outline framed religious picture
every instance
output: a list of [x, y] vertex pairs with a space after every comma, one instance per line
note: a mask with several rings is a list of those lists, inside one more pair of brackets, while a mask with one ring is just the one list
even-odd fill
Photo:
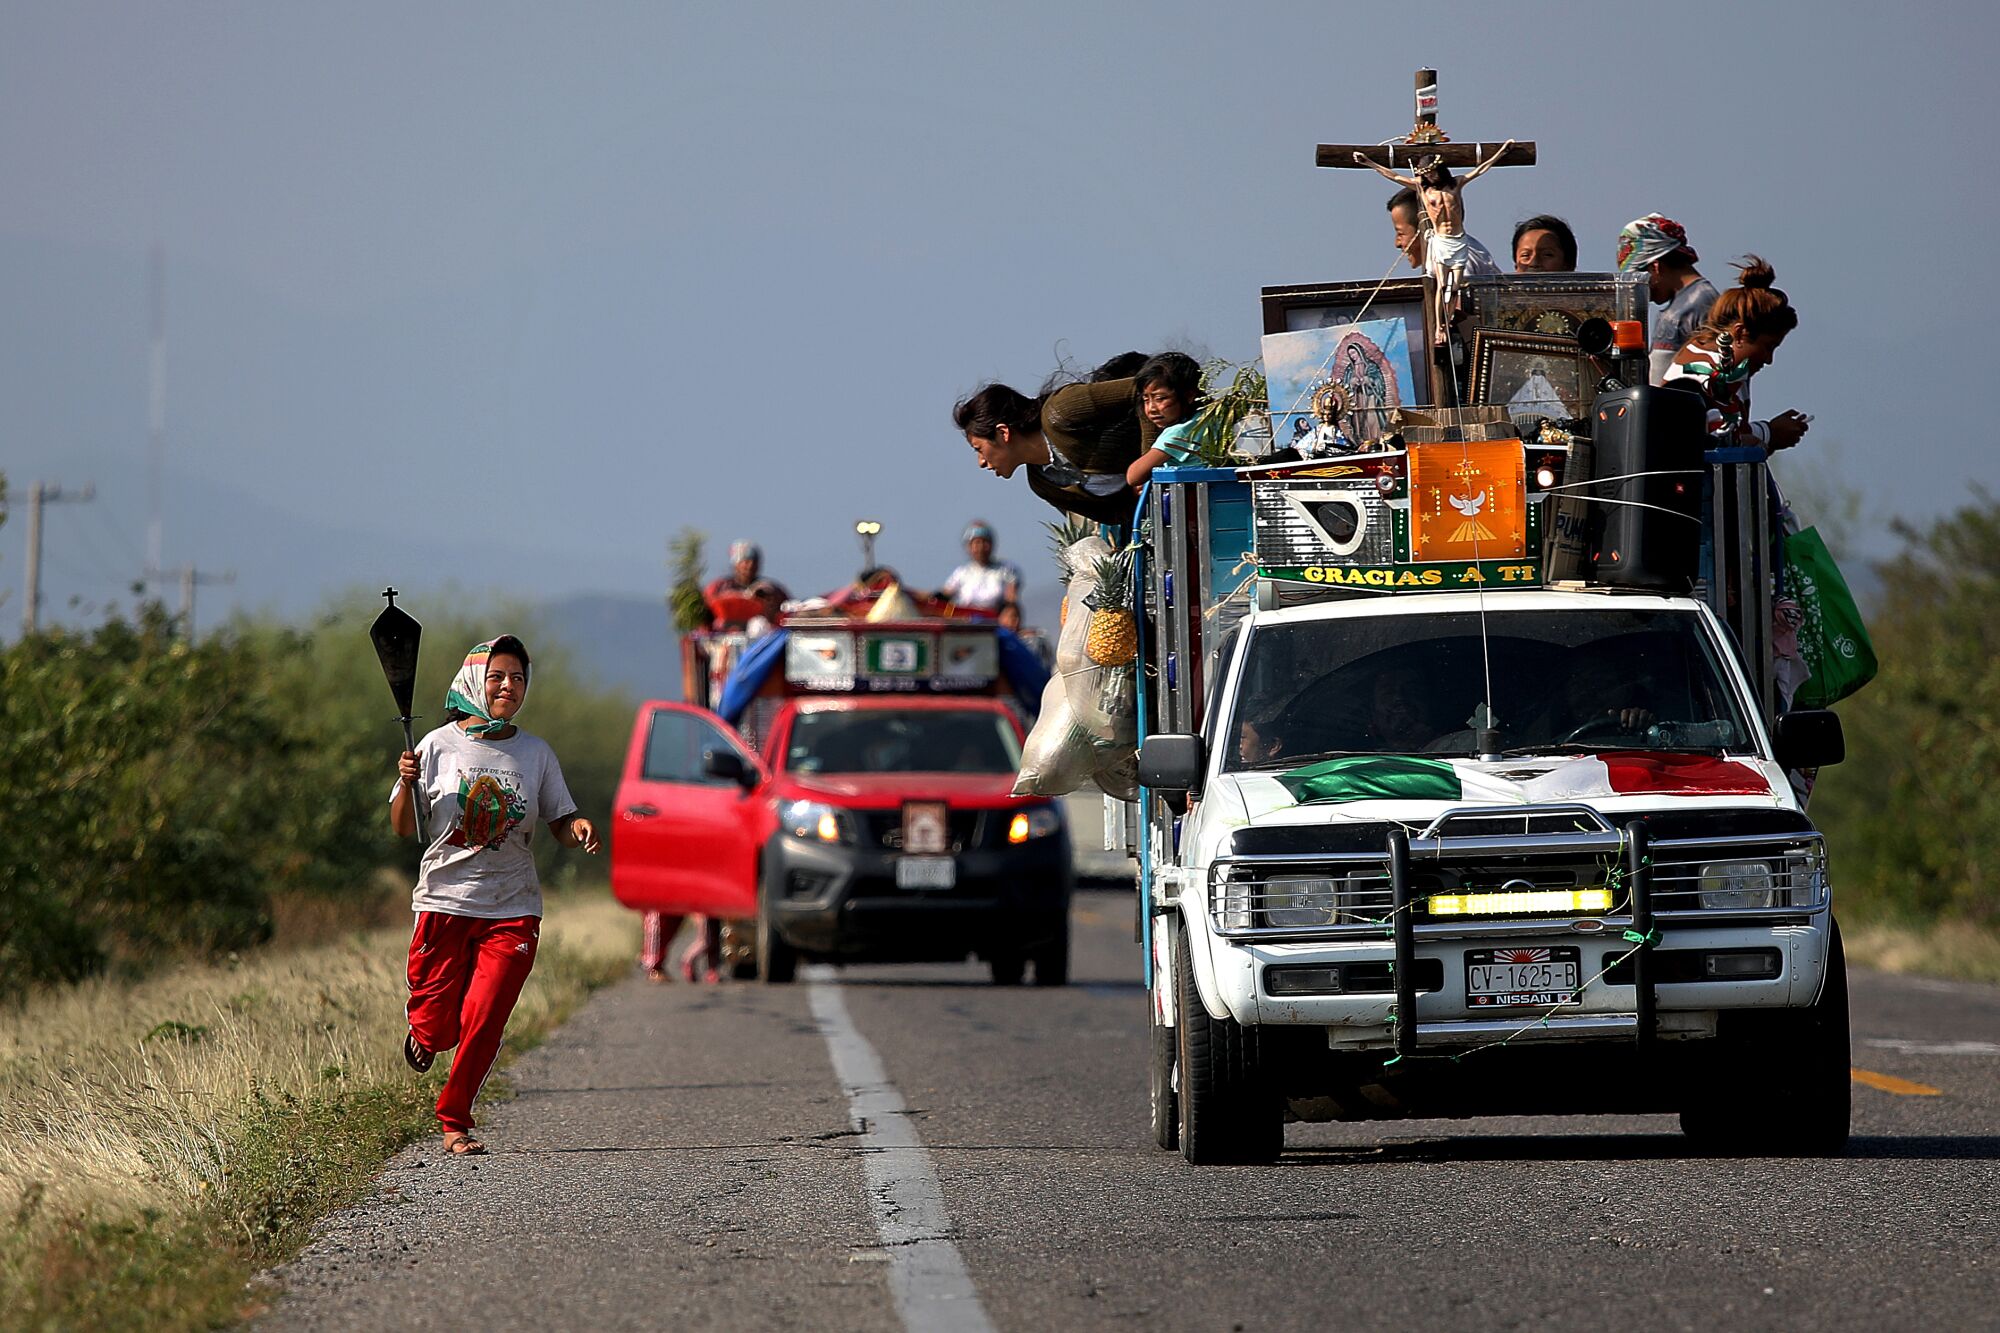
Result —
[[1361, 321], [1399, 320], [1406, 326], [1406, 345], [1418, 353], [1410, 357], [1410, 378], [1403, 387], [1402, 404], [1415, 405], [1431, 403], [1430, 357], [1421, 352], [1430, 345], [1425, 336], [1425, 280], [1417, 276], [1376, 282], [1303, 284], [1262, 288], [1264, 334], [1284, 334], [1349, 325]]
[[1412, 355], [1408, 326], [1402, 319], [1390, 317], [1264, 335], [1261, 345], [1275, 448], [1294, 447], [1309, 457], [1340, 447], [1332, 432], [1336, 422], [1350, 449], [1387, 436], [1396, 410], [1413, 402], [1408, 395], [1420, 357]]
[[1464, 319], [1461, 330], [1478, 329], [1572, 337], [1588, 318], [1645, 322], [1647, 313], [1647, 280], [1645, 274], [1585, 273], [1535, 273], [1472, 277], [1464, 282], [1461, 309]]
[[1583, 356], [1574, 337], [1545, 334], [1505, 332], [1482, 328], [1473, 334], [1471, 396], [1473, 404], [1505, 408], [1510, 419], [1522, 426], [1539, 419], [1572, 420], [1589, 415], [1598, 376]]

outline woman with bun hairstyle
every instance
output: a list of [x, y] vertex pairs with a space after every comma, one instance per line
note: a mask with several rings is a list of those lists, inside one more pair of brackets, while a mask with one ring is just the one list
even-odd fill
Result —
[[537, 823], [545, 823], [561, 844], [595, 854], [600, 841], [591, 821], [579, 815], [551, 746], [513, 724], [528, 695], [530, 657], [518, 637], [503, 635], [472, 648], [447, 691], [444, 724], [401, 755], [390, 799], [390, 821], [399, 838], [415, 834], [414, 793], [422, 788], [431, 842], [423, 851], [413, 902], [415, 922], [408, 960], [408, 1030], [402, 1054], [413, 1069], [427, 1071], [439, 1052], [458, 1048], [436, 1107], [445, 1152], [458, 1156], [486, 1151], [473, 1134], [472, 1105], [494, 1062], [508, 1018], [534, 963], [543, 905], [531, 844]]
[[1663, 385], [1678, 385], [1700, 391], [1708, 403], [1709, 433], [1730, 443], [1760, 445], [1773, 451], [1795, 446], [1808, 429], [1809, 418], [1792, 409], [1764, 422], [1750, 419], [1750, 381], [1757, 372], [1770, 364], [1786, 336], [1797, 327], [1799, 317], [1782, 290], [1775, 288], [1772, 266], [1753, 254], [1739, 265], [1739, 283], [1717, 297], [1701, 327], [1675, 357], [1662, 380]]

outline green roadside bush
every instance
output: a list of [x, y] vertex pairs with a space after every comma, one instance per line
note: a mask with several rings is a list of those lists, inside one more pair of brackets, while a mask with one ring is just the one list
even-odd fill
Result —
[[1964, 922], [1990, 929], [2000, 927], [2000, 708], [2000, 501], [1981, 491], [1964, 507], [1925, 526], [1895, 525], [1904, 549], [1875, 567], [1877, 590], [1867, 619], [1881, 664], [1876, 681], [1839, 706], [1847, 739], [1847, 760], [1823, 774], [1811, 806], [1815, 822], [1827, 831], [1842, 908], [1860, 918], [1885, 918], [1917, 923]]
[[[272, 892], [341, 896], [370, 892], [382, 866], [414, 876], [417, 848], [390, 835], [385, 805], [402, 736], [366, 628], [381, 603], [357, 594], [339, 603], [307, 631], [243, 619], [191, 644], [157, 605], [86, 632], [60, 630], [25, 638], [0, 651], [0, 810], [6, 811], [6, 835], [0, 838], [0, 996], [33, 985], [72, 981], [112, 966], [137, 971], [178, 954], [215, 955], [255, 945], [270, 937]], [[634, 705], [620, 693], [577, 682], [562, 645], [537, 641], [530, 619], [518, 611], [482, 614], [473, 599], [453, 598], [454, 609], [428, 616], [417, 706], [437, 725], [447, 683], [471, 644], [506, 630], [522, 635], [535, 659], [525, 725], [555, 743], [580, 808], [605, 827]], [[545, 878], [558, 885], [575, 879], [579, 854], [560, 851], [545, 834], [536, 843]]]

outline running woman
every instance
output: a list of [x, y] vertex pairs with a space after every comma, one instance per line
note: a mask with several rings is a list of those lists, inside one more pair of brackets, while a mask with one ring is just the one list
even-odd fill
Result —
[[390, 823], [399, 837], [415, 834], [413, 792], [422, 787], [431, 841], [424, 851], [413, 899], [415, 925], [409, 952], [406, 1061], [419, 1072], [429, 1069], [438, 1053], [458, 1048], [436, 1108], [445, 1150], [457, 1156], [486, 1151], [473, 1134], [472, 1106], [497, 1056], [505, 1026], [535, 960], [543, 903], [531, 845], [535, 825], [545, 822], [560, 843], [594, 854], [600, 845], [596, 829], [577, 811], [552, 748], [513, 724], [527, 697], [531, 660], [518, 637], [504, 635], [472, 648], [447, 692], [444, 724], [401, 755], [390, 801]]

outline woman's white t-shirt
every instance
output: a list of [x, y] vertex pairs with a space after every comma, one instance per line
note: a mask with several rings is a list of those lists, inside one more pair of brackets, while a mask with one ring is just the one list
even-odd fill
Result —
[[446, 724], [423, 737], [416, 750], [426, 803], [425, 830], [429, 837], [413, 898], [413, 909], [487, 919], [504, 919], [542, 915], [542, 898], [531, 845], [536, 827], [577, 812], [553, 750], [544, 740], [518, 729], [505, 739], [471, 737], [455, 724]]

